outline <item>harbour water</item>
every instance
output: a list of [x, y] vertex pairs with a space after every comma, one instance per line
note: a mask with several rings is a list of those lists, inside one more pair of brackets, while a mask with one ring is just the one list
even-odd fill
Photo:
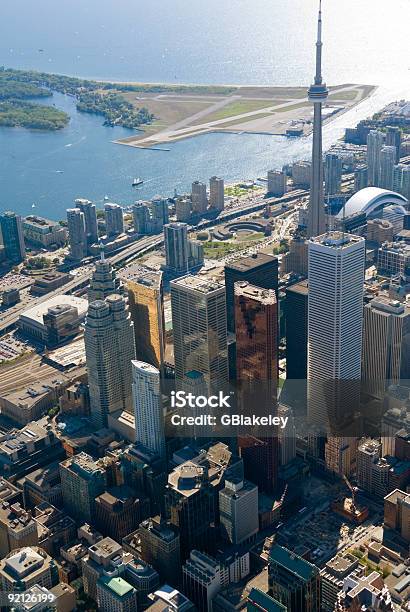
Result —
[[[74, 0], [57, 3], [53, 0], [20, 0], [16, 2], [6, 0], [1, 21], [8, 24], [0, 42], [0, 64], [103, 79], [149, 82], [230, 83], [268, 85], [308, 85], [313, 75], [316, 0], [223, 0], [175, 0], [171, 3], [164, 0]], [[73, 98], [55, 94], [49, 102], [69, 112], [71, 120], [67, 128], [53, 134], [6, 128], [0, 129], [0, 210], [12, 209], [27, 215], [30, 211], [59, 220], [76, 197], [87, 197], [102, 205], [104, 196], [123, 204], [160, 194], [169, 195], [189, 189], [192, 180], [206, 180], [214, 174], [222, 175], [227, 181], [260, 176], [270, 167], [279, 167], [293, 160], [307, 158], [310, 153], [310, 139], [289, 140], [265, 135], [209, 134], [171, 144], [168, 152], [135, 149], [114, 144], [112, 140], [131, 134], [127, 129], [103, 127], [101, 117], [77, 113]], [[383, 0], [328, 0], [324, 3], [324, 74], [328, 84], [367, 83], [380, 86], [374, 96], [325, 127], [325, 147], [342, 135], [344, 128], [367, 116], [389, 101], [410, 96], [410, 78], [406, 26], [410, 17], [410, 3], [406, 0], [388, 3]], [[143, 177], [144, 184], [135, 190], [131, 185], [134, 176]]]

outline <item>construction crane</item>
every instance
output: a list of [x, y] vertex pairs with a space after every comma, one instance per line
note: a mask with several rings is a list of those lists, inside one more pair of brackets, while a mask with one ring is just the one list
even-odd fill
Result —
[[352, 486], [346, 475], [343, 475], [343, 479], [348, 487], [352, 495], [352, 507], [353, 511], [356, 511], [357, 507], [356, 506], [356, 497], [355, 499], [356, 492], [355, 487]]

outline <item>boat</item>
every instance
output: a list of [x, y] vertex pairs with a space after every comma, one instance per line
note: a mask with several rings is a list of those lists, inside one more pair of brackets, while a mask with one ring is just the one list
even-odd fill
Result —
[[103, 201], [109, 201], [109, 198], [106, 194], [103, 199], [105, 200]]
[[140, 185], [143, 184], [143, 180], [140, 178], [134, 178], [133, 183], [132, 181], [132, 186], [135, 187]]

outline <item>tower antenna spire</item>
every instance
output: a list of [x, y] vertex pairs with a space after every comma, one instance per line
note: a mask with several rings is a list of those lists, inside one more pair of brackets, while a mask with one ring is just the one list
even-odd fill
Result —
[[319, 0], [318, 23], [317, 29], [316, 52], [316, 70], [313, 84], [312, 84], [308, 92], [309, 101], [313, 103], [314, 113], [312, 143], [312, 166], [308, 221], [307, 234], [307, 238], [312, 238], [323, 234], [326, 230], [326, 225], [324, 205], [323, 183], [322, 134], [322, 105], [325, 103], [328, 96], [328, 91], [326, 85], [323, 81], [322, 76], [322, 2]]

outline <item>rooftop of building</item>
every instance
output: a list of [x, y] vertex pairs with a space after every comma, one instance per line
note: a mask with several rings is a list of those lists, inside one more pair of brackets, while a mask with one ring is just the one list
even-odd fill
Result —
[[119, 597], [124, 597], [134, 590], [134, 589], [129, 583], [119, 576], [117, 577], [102, 576], [99, 580], [100, 584], [102, 584], [109, 589]]
[[218, 291], [224, 290], [224, 285], [214, 279], [209, 279], [204, 276], [198, 275], [188, 275], [172, 281], [170, 284], [171, 288], [171, 292], [173, 287], [182, 287], [193, 290], [193, 291], [205, 294], [209, 294]]
[[146, 362], [145, 362], [138, 360], [132, 360], [131, 362], [134, 371], [137, 372], [139, 371], [146, 374], [152, 374], [160, 376], [159, 375], [159, 369], [154, 366]]
[[41, 569], [48, 558], [49, 560], [47, 553], [40, 548], [36, 547], [25, 547], [13, 551], [3, 559], [4, 567], [3, 571], [7, 572], [14, 579], [23, 579], [30, 574], [34, 574], [40, 567]]
[[113, 556], [121, 554], [122, 550], [122, 546], [110, 537], [105, 537], [94, 544], [90, 546], [89, 550], [95, 554], [101, 557], [110, 558]]
[[125, 269], [119, 276], [127, 282], [133, 283], [142, 287], [146, 287], [152, 289], [160, 290], [162, 282], [163, 273], [160, 271], [149, 270], [145, 269], [140, 266], [130, 266], [130, 270]]
[[263, 253], [258, 253], [247, 257], [241, 258], [231, 263], [225, 265], [225, 270], [233, 270], [237, 272], [244, 273], [248, 272], [261, 266], [277, 261], [277, 257]]
[[384, 500], [396, 505], [400, 502], [405, 502], [405, 503], [410, 505], [410, 493], [407, 493], [399, 489], [395, 489], [384, 497]]
[[329, 572], [333, 574], [340, 574], [344, 575], [352, 569], [358, 564], [358, 559], [352, 555], [348, 553], [344, 554], [341, 554], [334, 557], [327, 562], [321, 573], [325, 573]]
[[267, 610], [270, 612], [286, 612], [287, 608], [283, 605], [271, 597], [266, 593], [256, 588], [252, 588], [248, 596], [247, 611], [254, 611]]
[[3, 477], [0, 477], [0, 504], [7, 501], [13, 500], [19, 497], [21, 493], [19, 489]]
[[102, 466], [89, 455], [84, 451], [61, 462], [61, 466], [67, 469], [84, 474], [91, 475], [97, 472], [101, 472], [103, 470]]
[[0, 443], [0, 455], [7, 455], [11, 456], [15, 453], [34, 443], [38, 442], [47, 437], [51, 426], [48, 422], [46, 417], [29, 423], [21, 429], [12, 431], [5, 435]]
[[16, 533], [25, 531], [27, 527], [33, 520], [31, 513], [24, 510], [19, 503], [10, 504], [8, 501], [3, 501], [0, 505], [0, 521], [3, 525], [7, 525], [7, 529]]
[[172, 541], [179, 537], [177, 532], [175, 528], [167, 522], [161, 519], [160, 515], [143, 520], [139, 527], [150, 532], [162, 540], [168, 542]]
[[41, 228], [48, 227], [46, 226], [53, 227], [57, 226], [61, 227], [59, 223], [55, 221], [50, 220], [47, 218], [42, 217], [35, 215], [29, 215], [24, 218], [24, 223], [25, 223]]
[[364, 245], [364, 238], [354, 235], [339, 231], [330, 231], [319, 236], [311, 238], [309, 241], [310, 244], [314, 244], [326, 246], [336, 250], [345, 249], [349, 247], [353, 244], [356, 244], [362, 242]]
[[77, 308], [80, 318], [85, 317], [88, 307], [88, 300], [72, 295], [61, 294], [53, 297], [23, 312], [19, 317], [26, 321], [30, 321], [35, 324], [39, 325], [43, 325], [43, 316], [47, 313], [49, 308], [53, 308], [62, 305], [68, 305]]
[[291, 551], [279, 545], [274, 545], [271, 549], [269, 555], [269, 560], [287, 569], [288, 571], [304, 580], [309, 580], [319, 571], [316, 566], [308, 562]]
[[308, 295], [308, 279], [305, 279], [286, 287], [286, 293], [290, 292], [299, 294], [304, 295]]
[[358, 450], [364, 453], [373, 454], [380, 450], [380, 442], [377, 441], [372, 439], [368, 439], [361, 442], [360, 443], [358, 447]]
[[235, 283], [234, 292], [235, 296], [240, 296], [257, 301], [264, 305], [273, 305], [277, 303], [276, 297], [276, 293], [274, 290], [264, 289], [251, 284], [251, 283], [244, 281], [239, 281]]
[[395, 242], [385, 242], [380, 246], [379, 250], [388, 251], [399, 253], [402, 253], [407, 255], [410, 256], [410, 245], [406, 244], [406, 242], [402, 241], [397, 241]]
[[379, 295], [370, 301], [368, 306], [374, 309], [378, 310], [383, 311], [389, 314], [394, 314], [398, 315], [403, 314], [410, 314], [410, 303], [408, 304], [399, 301], [383, 295]]

